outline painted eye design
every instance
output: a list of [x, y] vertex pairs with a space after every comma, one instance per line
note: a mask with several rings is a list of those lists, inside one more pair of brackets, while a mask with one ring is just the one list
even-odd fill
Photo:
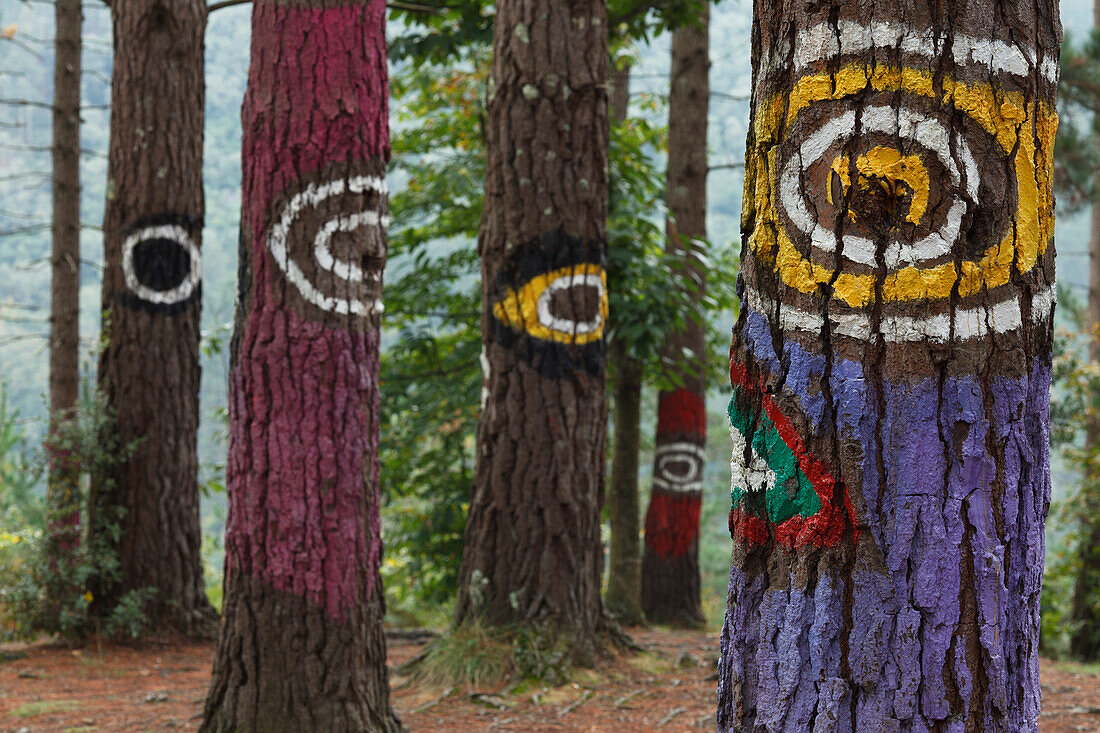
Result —
[[490, 296], [489, 311], [495, 343], [514, 351], [520, 359], [530, 364], [546, 378], [558, 379], [579, 371], [597, 375], [604, 368], [605, 348], [604, 334], [609, 312], [607, 278], [604, 262], [605, 247], [599, 243], [587, 242], [559, 231], [552, 231], [517, 248], [490, 281], [495, 285]]
[[[844, 20], [805, 29], [795, 39], [793, 58], [800, 75], [792, 86], [765, 99], [755, 120], [755, 139], [767, 142], [752, 153], [757, 182], [754, 193], [758, 222], [748, 241], [760, 268], [772, 269], [778, 275], [781, 304], [770, 303], [754, 286], [756, 275], [751, 273], [745, 298], [752, 309], [778, 315], [789, 329], [820, 333], [828, 317], [833, 334], [864, 341], [880, 332], [888, 343], [943, 342], [952, 336], [977, 337], [1019, 329], [1027, 319], [1049, 318], [1054, 294], [1041, 263], [1053, 234], [1053, 195], [1050, 174], [1057, 114], [1046, 102], [1029, 103], [1031, 85], [1056, 83], [1056, 68], [1031, 58], [1025, 50], [1004, 42], [955, 35], [951, 42], [956, 62], [954, 76], [941, 78], [928, 69], [939, 42], [928, 33], [886, 23], [863, 24]], [[866, 54], [883, 55], [878, 63], [867, 65]], [[831, 300], [828, 308], [813, 308], [814, 301]]]
[[314, 320], [327, 319], [330, 315], [360, 317], [382, 313], [381, 284], [388, 220], [387, 188], [383, 176], [367, 173], [339, 176], [332, 170], [297, 183], [294, 190], [285, 193], [276, 204], [274, 217], [266, 236], [267, 247], [289, 286], [285, 296], [292, 307]]
[[536, 339], [566, 344], [585, 345], [601, 339], [608, 314], [608, 301], [605, 272], [602, 266], [590, 262], [556, 269], [533, 278], [517, 290], [509, 289], [493, 308], [494, 316], [503, 323]]
[[705, 458], [704, 448], [696, 443], [686, 442], [675, 442], [656, 446], [653, 485], [672, 492], [696, 492], [702, 490], [702, 477]]
[[163, 217], [158, 222], [135, 227], [122, 244], [122, 268], [127, 291], [125, 301], [129, 305], [157, 311], [174, 312], [189, 303], [201, 286], [201, 256], [198, 246], [190, 234], [184, 217]]

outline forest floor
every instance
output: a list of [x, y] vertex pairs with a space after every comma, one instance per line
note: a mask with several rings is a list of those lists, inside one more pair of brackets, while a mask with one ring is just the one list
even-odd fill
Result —
[[[407, 638], [390, 638], [389, 647], [394, 703], [404, 724], [412, 731], [600, 731], [663, 732], [713, 730], [716, 640], [714, 633], [631, 628], [630, 634], [647, 652], [608, 660], [598, 671], [579, 670], [570, 683], [559, 687], [504, 686], [484, 689], [438, 689], [409, 684], [394, 668], [419, 653], [423, 642]], [[47, 644], [0, 646], [0, 733], [37, 733], [54, 730], [69, 733], [189, 731], [197, 730], [213, 657], [213, 645], [150, 643], [134, 646], [102, 643], [78, 649]], [[1041, 733], [1100, 732], [1100, 668], [1042, 660], [1044, 707], [1040, 723]]]

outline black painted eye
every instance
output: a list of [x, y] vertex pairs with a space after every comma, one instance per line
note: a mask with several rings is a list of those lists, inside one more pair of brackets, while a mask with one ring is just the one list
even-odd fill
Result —
[[122, 263], [126, 285], [135, 297], [150, 304], [168, 306], [182, 303], [190, 298], [201, 281], [201, 260], [198, 248], [184, 227], [176, 224], [158, 224], [140, 228], [129, 236], [123, 244]]

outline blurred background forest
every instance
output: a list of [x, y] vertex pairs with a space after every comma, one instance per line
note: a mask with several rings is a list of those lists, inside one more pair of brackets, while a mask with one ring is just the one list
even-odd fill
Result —
[[[474, 463], [473, 449], [480, 399], [480, 285], [475, 240], [481, 213], [485, 147], [479, 138], [489, 46], [472, 41], [456, 60], [416, 63], [400, 56], [407, 27], [398, 19], [390, 22], [393, 154], [390, 175], [392, 220], [383, 327], [381, 476], [385, 584], [391, 625], [434, 626], [445, 624], [454, 592]], [[43, 1], [0, 0], [0, 573], [10, 573], [20, 545], [44, 528], [42, 440], [47, 428], [50, 166], [53, 7]], [[734, 298], [750, 76], [751, 5], [745, 0], [725, 0], [712, 9], [708, 197], [711, 373], [700, 551], [703, 607], [711, 629], [721, 625], [729, 567], [729, 448], [725, 410], [729, 387], [723, 372], [737, 305]], [[222, 9], [211, 16], [206, 38], [205, 194], [201, 422], [199, 434], [206, 583], [213, 605], [220, 607], [223, 532], [226, 507], [224, 480], [228, 346], [236, 291], [238, 226], [240, 214], [240, 108], [248, 71], [249, 7]], [[1080, 533], [1073, 499], [1082, 485], [1081, 435], [1074, 418], [1090, 408], [1095, 374], [1079, 359], [1084, 353], [1076, 319], [1088, 288], [1088, 194], [1063, 196], [1057, 231], [1062, 380], [1056, 386], [1063, 427], [1055, 471], [1044, 604], [1044, 643], [1051, 654], [1064, 651]], [[612, 136], [612, 166], [629, 185], [631, 200], [610, 223], [611, 243], [640, 263], [658, 260], [663, 246], [665, 145], [669, 67], [669, 35], [659, 34], [624, 51], [633, 57], [630, 120]], [[100, 3], [86, 4], [84, 26], [81, 315], [83, 379], [93, 384], [98, 339], [111, 51], [110, 12]], [[1083, 48], [1092, 24], [1089, 0], [1065, 0], [1061, 12], [1069, 43]], [[640, 486], [648, 492], [658, 384], [645, 385]], [[661, 297], [660, 283], [636, 284], [629, 296], [643, 305]], [[662, 325], [640, 319], [630, 326], [659, 342]], [[1063, 117], [1085, 131], [1092, 119], [1084, 107]]]

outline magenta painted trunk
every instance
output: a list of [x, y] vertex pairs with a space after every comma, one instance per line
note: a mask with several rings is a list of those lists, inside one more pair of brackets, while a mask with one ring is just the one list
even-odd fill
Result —
[[[362, 588], [374, 588], [381, 552], [377, 494], [379, 294], [384, 248], [385, 193], [381, 181], [389, 151], [383, 2], [315, 7], [303, 3], [259, 3], [254, 10], [252, 66], [243, 112], [243, 234], [250, 249], [251, 289], [243, 287], [230, 388], [229, 513], [226, 542], [226, 572], [247, 574], [321, 607], [334, 618], [342, 619]], [[368, 272], [358, 279], [334, 276], [340, 265], [359, 265]], [[324, 231], [328, 231], [329, 268], [316, 264]]]

